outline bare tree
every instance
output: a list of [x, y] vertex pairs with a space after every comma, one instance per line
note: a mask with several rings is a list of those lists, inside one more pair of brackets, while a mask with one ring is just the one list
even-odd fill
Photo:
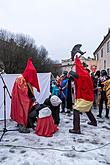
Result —
[[5, 67], [5, 72], [8, 73], [22, 73], [24, 70], [26, 66], [28, 58], [31, 57], [32, 57], [34, 66], [35, 66], [38, 72], [53, 72], [54, 74], [55, 70], [53, 66], [57, 62], [52, 60], [48, 57], [48, 52], [45, 47], [42, 46], [38, 48], [37, 47], [35, 44], [35, 43], [34, 39], [27, 35], [21, 34], [16, 34], [8, 32], [4, 30], [0, 30], [0, 59], [3, 63]]

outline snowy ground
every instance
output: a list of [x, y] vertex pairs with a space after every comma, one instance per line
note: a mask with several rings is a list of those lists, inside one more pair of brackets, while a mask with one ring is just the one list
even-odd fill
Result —
[[[86, 114], [81, 115], [81, 130], [82, 134], [78, 135], [74, 134], [70, 134], [68, 131], [72, 126], [72, 115], [71, 117], [66, 115], [67, 114], [61, 114], [61, 122], [59, 126], [59, 131], [52, 137], [47, 138], [45, 137], [41, 137], [36, 135], [32, 129], [30, 134], [22, 134], [17, 131], [7, 131], [3, 137], [1, 142], [0, 143], [0, 164], [5, 165], [108, 165], [110, 164], [110, 119], [105, 119], [104, 117], [101, 119], [97, 118], [98, 123], [98, 127], [87, 125], [88, 118], [87, 118]], [[16, 125], [15, 123], [11, 121], [7, 121], [7, 129], [16, 129]], [[3, 121], [0, 121], [0, 130], [4, 129], [3, 128]], [[95, 117], [98, 112], [94, 112], [98, 110], [93, 111]], [[0, 132], [0, 135], [2, 135], [2, 132]], [[108, 143], [109, 143], [108, 145], [104, 145]], [[97, 150], [93, 150], [91, 149], [96, 149]], [[25, 147], [30, 147], [28, 148]]]

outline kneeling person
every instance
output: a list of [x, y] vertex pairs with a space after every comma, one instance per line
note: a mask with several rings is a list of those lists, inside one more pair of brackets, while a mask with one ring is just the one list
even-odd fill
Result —
[[54, 133], [58, 130], [57, 125], [54, 124], [54, 120], [53, 119], [50, 108], [46, 106], [47, 107], [42, 108], [39, 112], [38, 118], [37, 119], [37, 123], [35, 131], [36, 134], [40, 136], [50, 137], [53, 136]]

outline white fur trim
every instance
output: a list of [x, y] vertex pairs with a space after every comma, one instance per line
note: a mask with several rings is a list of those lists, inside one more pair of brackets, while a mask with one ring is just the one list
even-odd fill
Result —
[[62, 102], [60, 98], [58, 96], [54, 95], [52, 97], [51, 95], [50, 101], [53, 106], [57, 106], [61, 104]]
[[39, 111], [39, 118], [43, 118], [47, 117], [51, 115], [51, 110], [47, 107], [44, 108]]

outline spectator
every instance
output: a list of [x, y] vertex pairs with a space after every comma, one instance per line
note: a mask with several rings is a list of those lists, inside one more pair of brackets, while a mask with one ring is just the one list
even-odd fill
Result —
[[106, 93], [103, 89], [104, 85], [103, 83], [107, 80], [109, 79], [109, 78], [107, 74], [106, 70], [102, 70], [101, 73], [101, 77], [100, 75], [98, 87], [100, 87], [101, 91], [100, 92], [100, 98], [101, 96], [99, 103], [99, 114], [96, 116], [101, 118], [102, 116], [103, 105], [105, 102], [106, 113], [105, 117], [108, 118], [109, 118], [108, 114], [109, 116], [109, 109], [107, 107], [107, 100]]

